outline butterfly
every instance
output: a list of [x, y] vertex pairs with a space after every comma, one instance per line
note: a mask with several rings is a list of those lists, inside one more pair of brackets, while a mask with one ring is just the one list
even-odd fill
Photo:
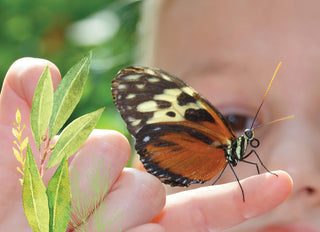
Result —
[[[171, 74], [159, 69], [136, 66], [132, 66], [120, 70], [112, 82], [111, 86], [114, 103], [127, 125], [128, 130], [135, 139], [135, 148], [147, 172], [156, 176], [164, 183], [173, 186], [188, 186], [195, 183], [203, 183], [211, 179], [220, 173], [214, 184], [221, 176], [226, 167], [230, 165], [239, 185], [245, 202], [244, 191], [233, 168], [240, 161], [255, 165], [259, 174], [258, 164], [245, 159], [254, 153], [266, 171], [270, 172], [263, 163], [255, 150], [260, 144], [259, 140], [254, 137], [253, 122], [251, 128], [245, 130], [241, 136], [237, 137], [225, 117], [211, 104], [188, 84]], [[250, 146], [250, 151], [246, 153]]]

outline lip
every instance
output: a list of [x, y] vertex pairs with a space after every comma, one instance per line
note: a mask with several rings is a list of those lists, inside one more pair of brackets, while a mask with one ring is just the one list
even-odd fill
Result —
[[262, 229], [258, 231], [261, 232], [319, 232], [319, 230], [316, 230], [308, 226], [300, 224], [294, 224], [286, 225], [288, 224], [282, 225], [282, 224], [280, 225], [273, 225], [265, 227]]

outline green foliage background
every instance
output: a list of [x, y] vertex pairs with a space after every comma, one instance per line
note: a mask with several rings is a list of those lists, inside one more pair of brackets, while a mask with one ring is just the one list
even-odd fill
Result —
[[[139, 11], [140, 1], [136, 0], [79, 0], [75, 1], [57, 0], [0, 0], [0, 72], [1, 84], [10, 65], [16, 60], [22, 57], [38, 57], [50, 60], [57, 65], [63, 76], [69, 68], [83, 57], [88, 51], [93, 49], [93, 57], [88, 81], [86, 85], [84, 94], [74, 113], [67, 123], [79, 116], [105, 106], [106, 109], [97, 127], [107, 129], [115, 129], [127, 134], [124, 124], [113, 106], [110, 88], [110, 83], [119, 69], [134, 63], [134, 49], [136, 41], [136, 29], [139, 18]], [[79, 22], [87, 21], [105, 14], [113, 16], [109, 19], [104, 17], [106, 28], [97, 23], [98, 31], [108, 30], [109, 26], [114, 29], [110, 36], [95, 42], [88, 42], [86, 36], [94, 39], [98, 36], [84, 28], [80, 30], [85, 36], [78, 36], [79, 43], [70, 38], [71, 28]]]

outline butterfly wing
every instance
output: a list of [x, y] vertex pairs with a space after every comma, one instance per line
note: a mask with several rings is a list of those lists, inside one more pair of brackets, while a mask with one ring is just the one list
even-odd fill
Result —
[[213, 178], [224, 166], [226, 162], [225, 153], [220, 142], [214, 141], [204, 133], [182, 124], [162, 123], [160, 124], [151, 124], [144, 127], [139, 131], [136, 137], [136, 145], [135, 147], [146, 170], [154, 175], [158, 176], [163, 182], [175, 186], [187, 186], [193, 183], [202, 183]]
[[126, 123], [129, 131], [136, 138], [136, 149], [147, 171], [159, 177], [164, 182], [172, 185], [186, 186], [193, 183], [202, 183], [212, 178], [223, 168], [226, 162], [224, 149], [230, 145], [235, 136], [232, 130], [220, 112], [192, 88], [181, 80], [161, 70], [139, 67], [127, 67], [120, 71], [117, 76], [112, 82], [112, 92], [115, 104]]

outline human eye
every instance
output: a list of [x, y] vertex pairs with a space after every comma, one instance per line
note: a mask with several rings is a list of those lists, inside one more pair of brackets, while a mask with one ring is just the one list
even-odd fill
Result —
[[250, 128], [252, 125], [254, 119], [252, 118], [254, 117], [245, 114], [237, 113], [229, 113], [224, 115], [227, 121], [237, 136], [241, 135], [245, 129]]

